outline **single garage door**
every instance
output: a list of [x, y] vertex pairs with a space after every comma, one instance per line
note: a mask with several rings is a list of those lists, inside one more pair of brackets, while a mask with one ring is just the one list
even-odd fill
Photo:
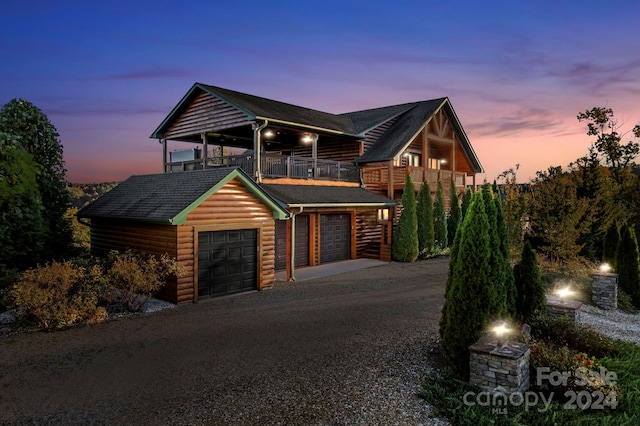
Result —
[[320, 257], [321, 263], [325, 263], [342, 260], [347, 260], [351, 258], [351, 215], [347, 214], [332, 214], [330, 215], [320, 215], [320, 221], [321, 243], [321, 253]]
[[[295, 267], [309, 266], [309, 215], [302, 215], [295, 218], [296, 225], [295, 238]], [[276, 270], [282, 270], [286, 269], [286, 231], [287, 221], [280, 220], [276, 222], [275, 238], [276, 236], [276, 262], [275, 266]]]
[[219, 296], [243, 292], [257, 289], [257, 229], [247, 229], [245, 230], [237, 230], [202, 232], [198, 234], [199, 253], [198, 262], [198, 297], [204, 297]]

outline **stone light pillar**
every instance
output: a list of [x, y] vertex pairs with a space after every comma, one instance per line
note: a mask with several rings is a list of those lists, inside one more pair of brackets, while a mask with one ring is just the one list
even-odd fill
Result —
[[564, 301], [557, 297], [553, 296], [547, 295], [547, 312], [549, 316], [564, 317], [574, 322], [580, 322], [580, 309], [583, 304], [583, 302], [567, 300]]
[[592, 296], [592, 300], [594, 304], [603, 309], [617, 309], [618, 285], [618, 274], [602, 272], [593, 272]]
[[469, 347], [470, 353], [470, 384], [475, 385], [486, 391], [510, 394], [527, 391], [530, 383], [529, 374], [530, 350], [528, 344], [508, 341], [501, 345], [495, 336], [486, 335], [482, 337], [474, 344]]

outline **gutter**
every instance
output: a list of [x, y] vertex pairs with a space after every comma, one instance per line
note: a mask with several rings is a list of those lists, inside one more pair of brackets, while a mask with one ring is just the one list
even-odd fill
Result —
[[291, 245], [290, 268], [291, 273], [289, 280], [294, 282], [296, 281], [295, 276], [295, 217], [303, 212], [305, 206], [300, 206], [299, 211], [295, 213], [291, 212], [291, 238], [289, 242]]
[[254, 155], [256, 163], [255, 165], [256, 179], [256, 183], [262, 183], [261, 162], [261, 132], [269, 123], [267, 119], [265, 119], [262, 125], [254, 127]]
[[256, 119], [263, 120], [269, 120], [274, 123], [277, 123], [297, 128], [304, 128], [312, 130], [330, 133], [338, 135], [342, 135], [349, 136], [356, 138], [363, 138], [356, 134], [347, 133], [347, 132], [329, 129], [324, 128], [311, 125], [307, 125], [300, 123], [296, 123], [283, 120], [279, 120], [260, 116], [255, 116]]
[[288, 207], [293, 208], [311, 208], [334, 207], [390, 207], [400, 204], [396, 202], [394, 203], [342, 203], [330, 204], [326, 203], [318, 204], [288, 204]]

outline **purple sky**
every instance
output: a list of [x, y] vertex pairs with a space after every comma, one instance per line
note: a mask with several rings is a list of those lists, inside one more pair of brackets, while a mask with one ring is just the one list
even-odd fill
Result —
[[612, 107], [623, 129], [629, 130], [640, 121], [640, 1], [608, 1], [394, 1], [253, 2], [189, 1], [25, 1], [0, 4], [0, 104], [23, 97], [42, 109], [60, 132], [70, 181], [82, 183], [122, 180], [131, 175], [161, 172], [161, 146], [149, 136], [195, 81], [335, 113], [448, 96], [486, 172], [483, 177], [491, 181], [501, 172], [520, 163], [519, 180], [524, 181], [553, 165], [563, 166], [585, 154], [593, 139], [586, 135], [586, 126], [576, 120], [577, 113], [595, 106]]

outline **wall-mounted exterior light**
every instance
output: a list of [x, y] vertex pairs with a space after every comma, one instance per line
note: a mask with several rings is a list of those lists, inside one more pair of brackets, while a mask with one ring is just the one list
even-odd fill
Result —
[[377, 210], [377, 217], [379, 222], [388, 222], [389, 220], [389, 209], [387, 208], [382, 208]]

